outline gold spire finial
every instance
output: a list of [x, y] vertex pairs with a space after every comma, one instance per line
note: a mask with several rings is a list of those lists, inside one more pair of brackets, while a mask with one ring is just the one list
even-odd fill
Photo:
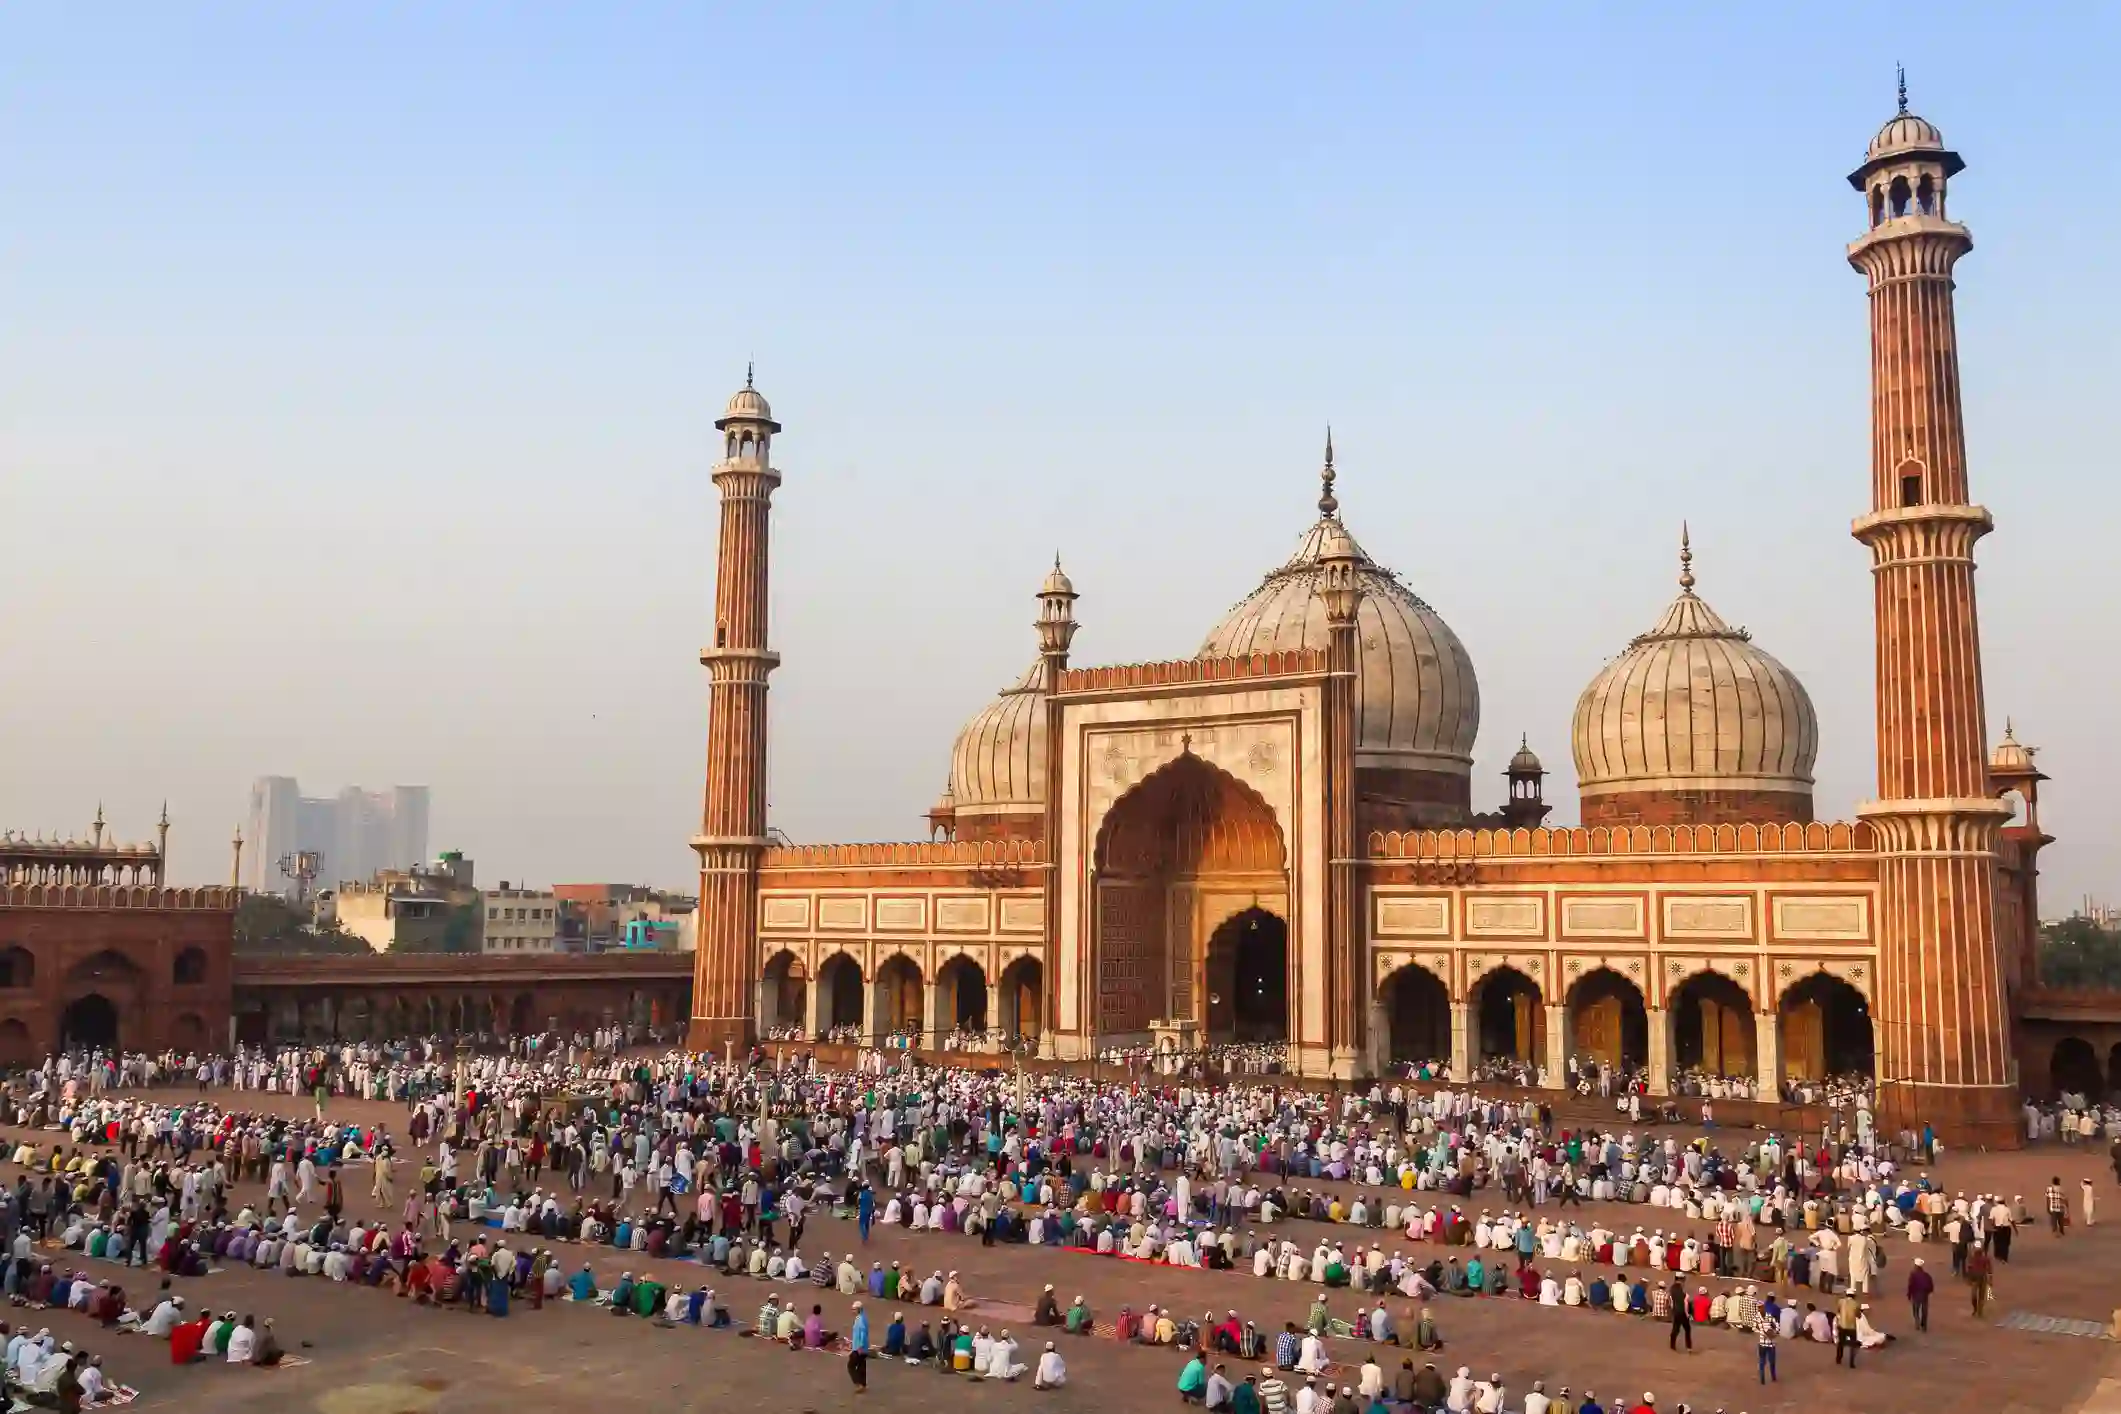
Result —
[[1329, 424], [1326, 431], [1324, 463], [1321, 475], [1322, 487], [1318, 508], [1323, 517], [1332, 518], [1337, 515], [1338, 503], [1333, 491], [1336, 474], [1334, 463], [1334, 453], [1331, 429]]
[[1682, 522], [1682, 543], [1680, 556], [1681, 570], [1679, 580], [1680, 588], [1690, 595], [1696, 582], [1692, 572], [1692, 555], [1690, 545], [1690, 532], [1687, 522]]

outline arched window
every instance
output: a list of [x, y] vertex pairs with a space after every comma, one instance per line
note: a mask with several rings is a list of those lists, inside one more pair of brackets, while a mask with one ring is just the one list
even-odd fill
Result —
[[1885, 193], [1882, 186], [1872, 186], [1871, 191], [1871, 224], [1874, 228], [1885, 220]]
[[35, 963], [32, 954], [18, 946], [11, 946], [0, 952], [0, 989], [28, 988], [34, 983]]
[[1890, 203], [1891, 213], [1894, 218], [1903, 217], [1908, 214], [1910, 199], [1910, 189], [1905, 177], [1895, 177], [1890, 185]]
[[207, 967], [207, 958], [204, 950], [195, 947], [182, 950], [176, 957], [173, 971], [175, 984], [180, 985], [197, 985], [206, 981]]
[[1933, 178], [1926, 173], [1918, 181], [1916, 201], [1918, 210], [1925, 215], [1933, 214], [1935, 192]]

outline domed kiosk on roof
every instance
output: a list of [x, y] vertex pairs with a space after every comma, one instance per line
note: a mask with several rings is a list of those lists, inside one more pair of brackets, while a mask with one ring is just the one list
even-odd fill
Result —
[[1205, 637], [1197, 658], [1237, 657], [1299, 649], [1325, 649], [1329, 638], [1327, 606], [1321, 591], [1328, 552], [1352, 549], [1363, 594], [1357, 614], [1358, 725], [1355, 752], [1360, 826], [1364, 831], [1462, 824], [1471, 816], [1470, 774], [1480, 715], [1479, 687], [1468, 652], [1451, 628], [1392, 571], [1379, 565], [1356, 543], [1339, 516], [1332, 445], [1328, 436], [1318, 520], [1303, 533], [1292, 557], [1276, 568]]
[[1711, 823], [1732, 820], [1810, 821], [1818, 728], [1812, 701], [1795, 674], [1752, 642], [1747, 631], [1729, 626], [1695, 593], [1690, 543], [1683, 531], [1679, 595], [1652, 629], [1638, 637], [1587, 686], [1575, 708], [1572, 741], [1584, 825]]
[[1078, 597], [1057, 556], [1038, 593], [1040, 655], [1012, 686], [1006, 688], [967, 722], [954, 741], [949, 777], [938, 803], [927, 813], [932, 833], [968, 841], [1042, 838], [1045, 832], [1047, 759], [1047, 705], [1076, 629], [1072, 608]]

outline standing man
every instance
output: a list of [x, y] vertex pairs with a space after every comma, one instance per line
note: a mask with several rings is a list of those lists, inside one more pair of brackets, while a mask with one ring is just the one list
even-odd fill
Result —
[[1983, 1317], [1991, 1293], [1994, 1268], [1993, 1260], [1984, 1246], [1978, 1242], [1973, 1245], [1966, 1262], [1966, 1275], [1971, 1287], [1972, 1314], [1977, 1318]]
[[[1675, 1350], [1683, 1335], [1689, 1354], [1693, 1352], [1691, 1315], [1683, 1283], [1675, 1277], [1670, 1287], [1670, 1333], [1667, 1348]], [[1772, 1353], [1762, 1357], [1772, 1363]]]
[[1757, 1346], [1758, 1382], [1763, 1385], [1770, 1382], [1779, 1383], [1779, 1373], [1777, 1367], [1777, 1347], [1778, 1329], [1775, 1321], [1763, 1314], [1755, 1323]]
[[1926, 1332], [1928, 1328], [1929, 1302], [1934, 1289], [1934, 1282], [1927, 1271], [1922, 1258], [1914, 1258], [1908, 1279], [1907, 1293], [1916, 1330]]
[[2066, 1234], [2068, 1219], [2068, 1204], [2058, 1175], [2052, 1178], [2046, 1193], [2046, 1204], [2052, 1232], [2058, 1238]]
[[2095, 1193], [2093, 1181], [2087, 1177], [2080, 1181], [2082, 1221], [2087, 1229], [2094, 1225]]
[[1849, 1369], [1854, 1370], [1859, 1347], [1857, 1336], [1857, 1324], [1860, 1313], [1859, 1303], [1851, 1292], [1844, 1290], [1836, 1304], [1835, 1327], [1836, 1365], [1842, 1364], [1845, 1352]]

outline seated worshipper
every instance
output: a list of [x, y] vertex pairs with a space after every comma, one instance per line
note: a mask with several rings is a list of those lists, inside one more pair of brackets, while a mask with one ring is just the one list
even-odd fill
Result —
[[1005, 1328], [991, 1344], [987, 1363], [982, 1372], [985, 1378], [1012, 1382], [1024, 1372], [1025, 1366], [1017, 1360], [1018, 1345]]
[[1867, 1350], [1879, 1348], [1894, 1341], [1897, 1338], [1880, 1330], [1871, 1322], [1869, 1315], [1870, 1308], [1868, 1304], [1862, 1304], [1859, 1309], [1856, 1328], [1857, 1339], [1860, 1347]]
[[1053, 1284], [1046, 1284], [1034, 1311], [1033, 1322], [1035, 1326], [1053, 1326], [1062, 1324], [1062, 1318], [1054, 1293]]
[[226, 1344], [226, 1362], [230, 1364], [248, 1364], [253, 1362], [256, 1350], [257, 1339], [254, 1316], [245, 1316], [240, 1324], [230, 1332]]
[[1049, 1341], [1045, 1345], [1034, 1373], [1033, 1388], [1037, 1390], [1048, 1390], [1062, 1387], [1066, 1382], [1065, 1364], [1055, 1348], [1054, 1343]]
[[936, 1347], [934, 1339], [927, 1322], [923, 1320], [906, 1345], [905, 1358], [908, 1364], [918, 1364], [931, 1360], [935, 1357]]
[[1070, 1334], [1081, 1335], [1091, 1334], [1094, 1323], [1091, 1313], [1083, 1296], [1077, 1295], [1066, 1314], [1065, 1327]]
[[171, 1328], [169, 1340], [172, 1365], [186, 1365], [202, 1359], [202, 1347], [209, 1328], [209, 1318], [203, 1315], [196, 1320], [181, 1323]]

